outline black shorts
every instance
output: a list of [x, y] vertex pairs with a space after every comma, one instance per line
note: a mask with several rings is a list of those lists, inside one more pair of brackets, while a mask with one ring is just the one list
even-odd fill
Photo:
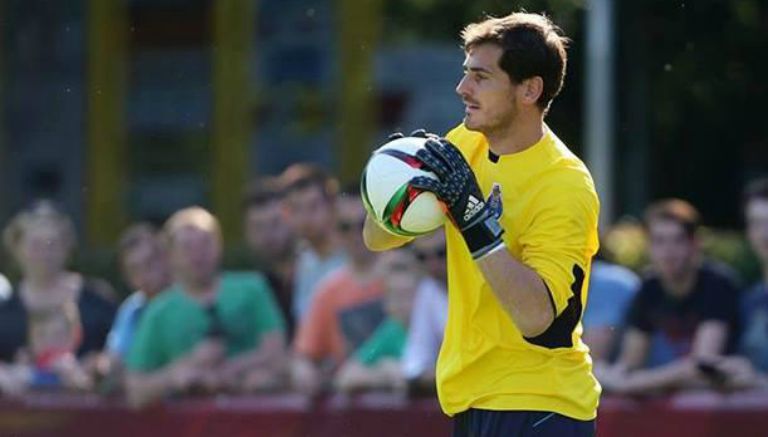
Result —
[[453, 437], [595, 437], [595, 420], [583, 421], [574, 419], [552, 412], [528, 411], [498, 411], [471, 409], [454, 416], [454, 424]]

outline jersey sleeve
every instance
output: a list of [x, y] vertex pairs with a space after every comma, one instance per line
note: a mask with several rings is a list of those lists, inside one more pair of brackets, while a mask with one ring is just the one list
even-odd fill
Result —
[[253, 295], [255, 302], [254, 308], [255, 312], [254, 317], [256, 318], [258, 329], [261, 334], [274, 331], [285, 331], [285, 323], [274, 298], [272, 290], [265, 279], [259, 276], [254, 278], [251, 285], [254, 289]]
[[129, 350], [126, 362], [126, 367], [129, 371], [140, 372], [152, 372], [164, 366], [163, 347], [158, 333], [163, 332], [158, 312], [150, 305], [140, 319], [138, 326]]
[[540, 193], [537, 199], [528, 228], [522, 231], [519, 239], [522, 262], [537, 272], [550, 292], [556, 315], [560, 315], [567, 307], [571, 298], [576, 296], [579, 310], [581, 307], [581, 294], [585, 286], [584, 282], [591, 260], [598, 248], [597, 226], [599, 207], [597, 197], [588, 174], [583, 174], [554, 180], [552, 185]]

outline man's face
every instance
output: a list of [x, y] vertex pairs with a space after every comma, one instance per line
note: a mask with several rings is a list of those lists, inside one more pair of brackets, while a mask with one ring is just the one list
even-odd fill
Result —
[[464, 65], [465, 72], [455, 91], [460, 95], [465, 106], [464, 124], [468, 129], [478, 131], [486, 134], [510, 126], [514, 121], [517, 115], [515, 92], [516, 88], [508, 75], [499, 65], [499, 61], [503, 52], [502, 48], [495, 44], [481, 44], [471, 48], [467, 53]]
[[337, 202], [337, 228], [346, 253], [353, 259], [369, 258], [372, 254], [366, 247], [362, 237], [362, 233], [366, 212], [359, 197], [353, 196], [340, 196]]
[[761, 199], [757, 199], [749, 202], [746, 209], [747, 233], [750, 242], [753, 249], [759, 257], [764, 265], [768, 263], [768, 200]]
[[292, 248], [294, 238], [293, 231], [284, 210], [282, 202], [278, 200], [274, 200], [265, 204], [248, 208], [245, 213], [245, 235], [249, 248], [261, 258], [278, 257], [288, 254]]
[[173, 236], [171, 246], [171, 259], [175, 275], [180, 279], [196, 283], [205, 283], [214, 279], [217, 273], [221, 255], [221, 242], [218, 235], [212, 231], [193, 226], [184, 226], [177, 230]]
[[673, 280], [678, 279], [689, 273], [694, 266], [693, 262], [698, 252], [696, 240], [688, 235], [682, 225], [672, 220], [655, 220], [649, 224], [650, 257], [654, 267], [664, 278]]
[[170, 284], [170, 274], [167, 257], [165, 252], [157, 240], [153, 238], [148, 238], [128, 249], [122, 256], [122, 265], [124, 274], [127, 282], [134, 290], [140, 290], [150, 295], [153, 295], [161, 291]]
[[447, 285], [446, 247], [445, 235], [443, 230], [439, 230], [431, 234], [415, 239], [412, 244], [412, 248], [415, 255], [426, 271], [431, 277]]
[[321, 187], [315, 186], [310, 186], [290, 192], [287, 198], [291, 221], [293, 228], [298, 236], [311, 242], [315, 241], [322, 240], [327, 233], [332, 231], [332, 227], [335, 225], [334, 220], [333, 201], [327, 198], [322, 191]]

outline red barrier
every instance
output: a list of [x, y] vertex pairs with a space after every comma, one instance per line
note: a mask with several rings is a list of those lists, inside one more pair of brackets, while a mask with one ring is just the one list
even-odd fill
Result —
[[[276, 437], [335, 437], [450, 436], [451, 425], [433, 400], [410, 401], [394, 395], [373, 394], [350, 397], [336, 396], [313, 403], [298, 395], [283, 395], [271, 397], [220, 397], [197, 400], [172, 401], [160, 406], [135, 412], [120, 402], [89, 395], [35, 394], [16, 401], [0, 400], [0, 437], [46, 437], [50, 436], [105, 437], [177, 436], [182, 437], [248, 437], [253, 436]], [[635, 400], [610, 397], [603, 399], [598, 422], [598, 437], [743, 437], [768, 437], [768, 394], [721, 395], [708, 393], [698, 393], [653, 400]]]

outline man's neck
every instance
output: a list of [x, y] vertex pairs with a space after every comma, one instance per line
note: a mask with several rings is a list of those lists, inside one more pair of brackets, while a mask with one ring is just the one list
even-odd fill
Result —
[[673, 278], [662, 278], [663, 285], [671, 295], [678, 297], [682, 297], [686, 296], [692, 292], [695, 285], [698, 269], [696, 265], [693, 265], [680, 275]]
[[205, 301], [210, 298], [215, 294], [217, 283], [216, 276], [208, 280], [202, 281], [181, 281], [181, 284], [184, 291], [191, 296], [196, 299]]
[[28, 275], [23, 278], [23, 284], [26, 289], [30, 291], [47, 291], [54, 287], [59, 281], [62, 275], [58, 274], [53, 274], [51, 275]]
[[543, 121], [543, 116], [539, 114], [530, 114], [526, 115], [520, 114], [515, 122], [504, 128], [489, 132], [485, 134], [492, 152], [498, 155], [512, 154], [521, 152], [531, 147], [540, 141], [544, 135], [546, 128]]

